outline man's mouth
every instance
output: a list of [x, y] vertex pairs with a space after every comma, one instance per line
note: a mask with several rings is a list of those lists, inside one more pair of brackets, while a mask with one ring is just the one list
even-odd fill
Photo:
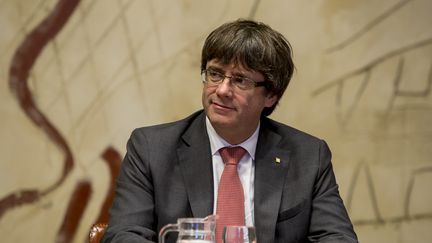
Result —
[[211, 101], [211, 104], [214, 105], [216, 109], [225, 110], [234, 110], [234, 108], [230, 106], [225, 105], [217, 102]]

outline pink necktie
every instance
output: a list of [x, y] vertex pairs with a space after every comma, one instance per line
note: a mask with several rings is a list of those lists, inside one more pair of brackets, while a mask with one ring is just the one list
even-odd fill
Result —
[[217, 203], [217, 208], [216, 212], [218, 216], [216, 223], [216, 237], [217, 243], [222, 243], [222, 235], [224, 226], [229, 225], [245, 225], [244, 200], [244, 194], [243, 189], [237, 170], [237, 164], [246, 152], [242, 147], [223, 147], [219, 152], [225, 164], [224, 170], [221, 177], [219, 184]]

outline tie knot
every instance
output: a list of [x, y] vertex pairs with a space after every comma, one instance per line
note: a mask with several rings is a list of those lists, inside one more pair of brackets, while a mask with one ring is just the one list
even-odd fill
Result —
[[237, 147], [225, 147], [220, 149], [219, 152], [225, 164], [237, 165], [246, 152], [246, 150], [239, 146], [235, 146]]

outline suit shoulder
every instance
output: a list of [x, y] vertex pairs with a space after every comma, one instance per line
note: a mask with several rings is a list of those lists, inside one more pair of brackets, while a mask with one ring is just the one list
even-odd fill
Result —
[[151, 140], [153, 136], [154, 137], [160, 139], [161, 137], [168, 136], [171, 138], [176, 137], [180, 137], [183, 133], [190, 125], [194, 121], [203, 117], [203, 112], [201, 110], [194, 113], [183, 119], [171, 122], [148, 126], [137, 128], [132, 131], [131, 139], [138, 138], [144, 136]]
[[267, 127], [271, 130], [282, 136], [285, 139], [293, 140], [301, 142], [314, 143], [322, 143], [323, 141], [322, 139], [293, 127], [274, 120], [267, 118], [263, 120], [263, 125]]
[[267, 119], [263, 126], [267, 133], [272, 133], [276, 134], [280, 137], [279, 146], [289, 149], [294, 154], [301, 154], [305, 156], [309, 156], [316, 153], [320, 154], [331, 155], [330, 149], [327, 143], [322, 139], [282, 123], [269, 119]]

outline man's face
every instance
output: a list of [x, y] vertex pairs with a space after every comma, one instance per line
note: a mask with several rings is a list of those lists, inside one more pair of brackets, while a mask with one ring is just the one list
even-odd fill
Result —
[[[262, 110], [266, 107], [271, 107], [277, 100], [276, 96], [268, 94], [264, 87], [255, 87], [251, 89], [245, 90], [240, 89], [232, 84], [228, 78], [225, 78], [219, 85], [213, 86], [206, 84], [203, 87], [202, 101], [204, 109], [209, 119], [216, 131], [224, 133], [230, 133], [237, 132], [242, 135], [250, 135], [256, 128], [260, 119]], [[207, 69], [211, 68], [220, 72], [229, 77], [236, 75], [246, 77], [255, 81], [265, 81], [264, 76], [260, 73], [252, 70], [248, 70], [240, 64], [232, 64], [224, 65], [218, 62], [217, 59], [211, 59], [207, 64]]]

